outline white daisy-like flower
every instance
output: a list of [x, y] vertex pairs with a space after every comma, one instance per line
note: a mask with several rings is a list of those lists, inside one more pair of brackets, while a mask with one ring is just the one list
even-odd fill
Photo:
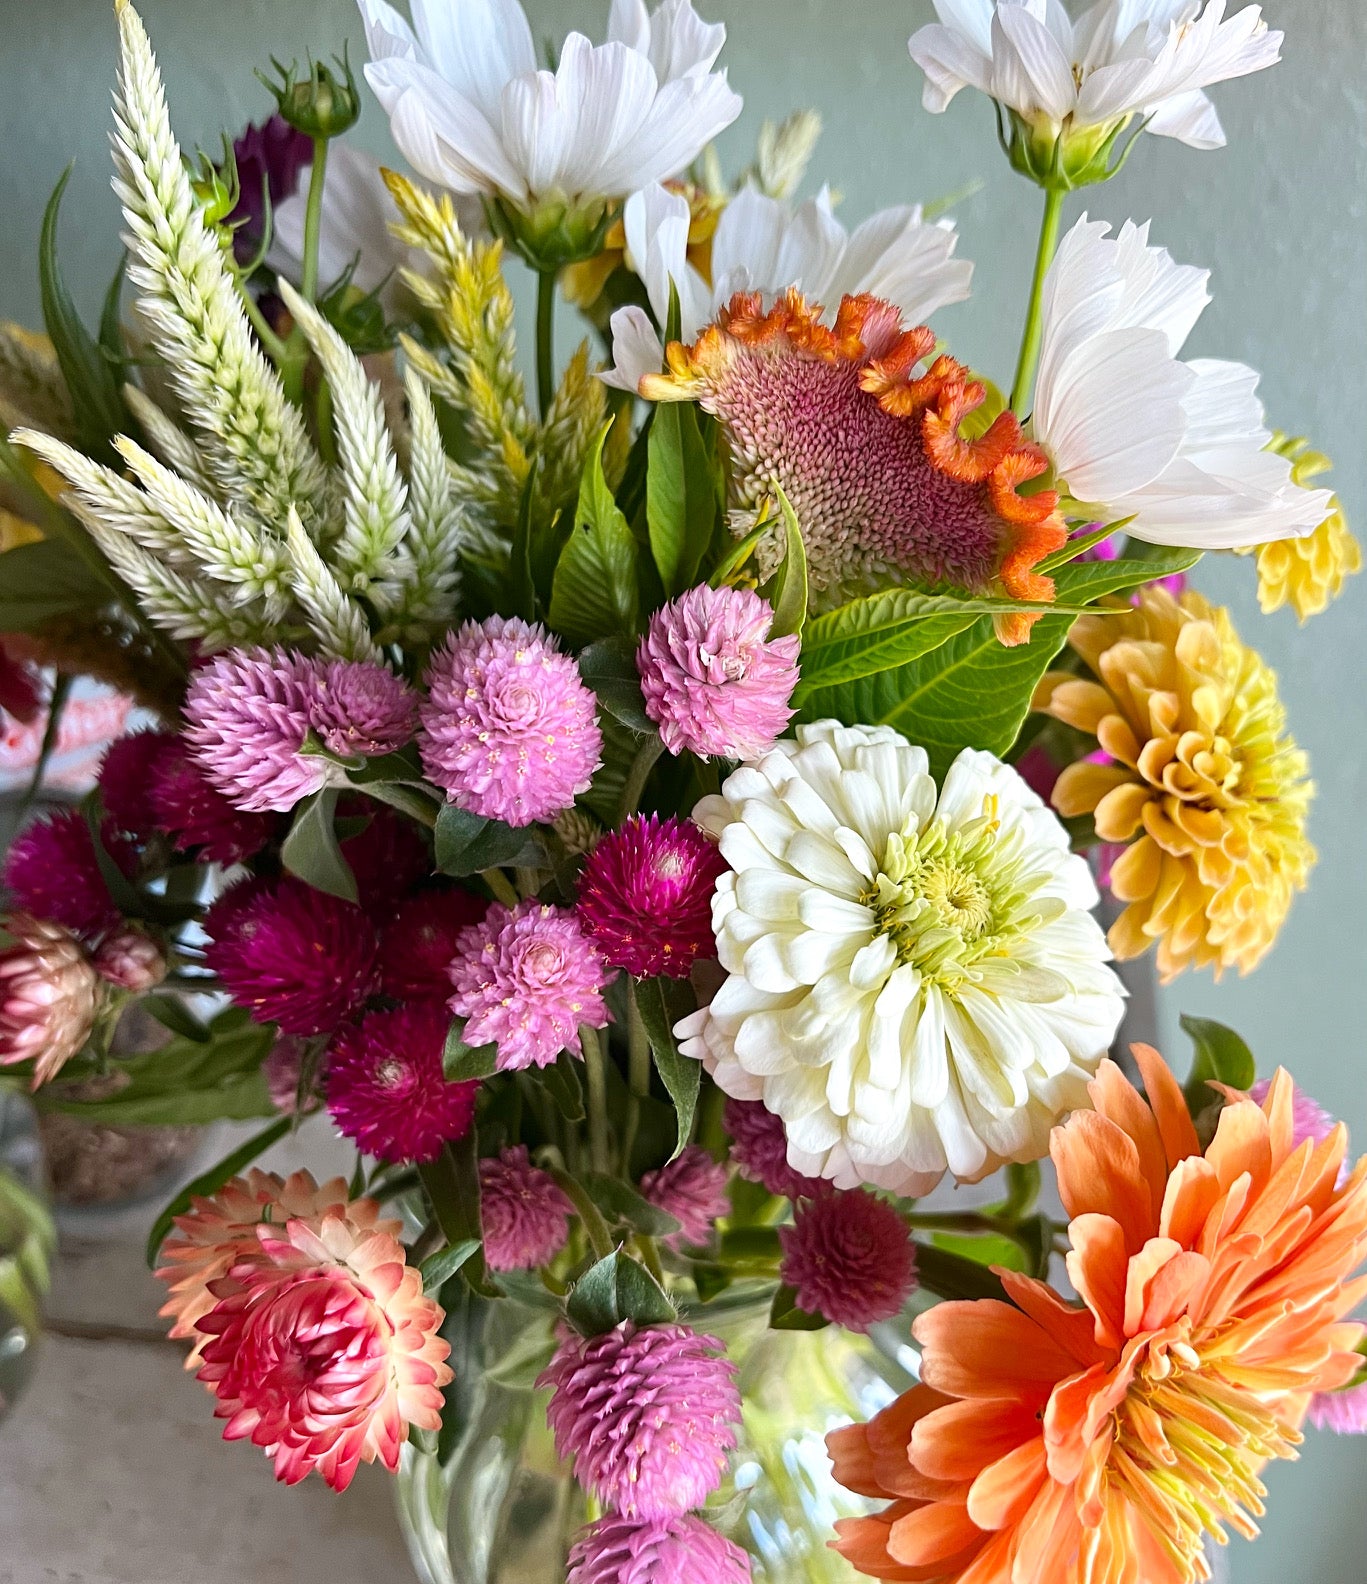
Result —
[[1295, 484], [1289, 460], [1266, 448], [1272, 439], [1257, 392], [1258, 374], [1243, 364], [1210, 359], [1180, 360], [1177, 355], [1209, 299], [1207, 271], [1176, 264], [1167, 250], [1148, 244], [1148, 227], [1127, 222], [1113, 238], [1108, 225], [1082, 218], [1062, 241], [1045, 282], [1041, 357], [1031, 420], [1032, 437], [1045, 448], [1069, 494], [1099, 518], [1114, 520], [1134, 516], [1125, 531], [1148, 542], [1208, 549], [1240, 548], [1312, 533], [1332, 511], [1331, 493]]
[[[969, 297], [973, 265], [953, 256], [959, 238], [950, 220], [926, 221], [919, 205], [881, 210], [850, 233], [834, 215], [827, 190], [794, 208], [747, 186], [723, 209], [712, 240], [710, 285], [686, 257], [691, 212], [685, 196], [653, 183], [628, 199], [623, 216], [628, 262], [643, 282], [657, 324], [666, 324], [672, 281], [679, 294], [682, 338], [691, 342], [737, 291], [759, 292], [771, 297], [792, 286], [833, 315], [843, 295], [867, 292], [898, 305], [908, 323], [922, 324], [934, 310]], [[650, 316], [638, 306], [619, 309], [612, 317], [614, 367], [605, 377], [608, 383], [636, 392], [642, 376], [660, 371], [664, 348]]]
[[1255, 4], [1226, 19], [1222, 0], [1099, 0], [1073, 21], [1059, 0], [934, 0], [939, 22], [922, 27], [910, 40], [910, 53], [925, 75], [924, 106], [940, 113], [963, 87], [977, 88], [1020, 117], [1045, 143], [1098, 130], [1102, 136], [1135, 114], [1147, 119], [1146, 130], [1204, 150], [1223, 146], [1226, 137], [1204, 87], [1261, 70], [1279, 61], [1283, 33], [1270, 30]]
[[724, 1092], [763, 1103], [785, 1120], [792, 1166], [847, 1188], [863, 1181], [908, 1194], [926, 1193], [947, 1170], [960, 1180], [975, 1181], [1005, 1162], [1038, 1158], [1047, 1151], [1049, 1129], [1065, 1111], [1087, 1104], [1086, 1085], [1120, 1025], [1124, 993], [1092, 909], [1099, 899], [1085, 860], [1070, 852], [1065, 829], [1015, 771], [984, 751], [964, 750], [937, 791], [925, 752], [888, 727], [847, 727], [828, 721], [804, 727], [757, 762], [742, 766], [693, 815], [719, 842], [731, 870], [719, 879], [712, 915], [725, 979], [709, 1006], [677, 1026], [686, 1053], [703, 1060]]
[[359, 0], [371, 58], [364, 73], [389, 117], [395, 143], [417, 171], [455, 192], [500, 197], [528, 215], [544, 208], [586, 210], [682, 171], [740, 112], [741, 100], [712, 66], [725, 40], [725, 27], [704, 23], [687, 0], [666, 0], [650, 15], [643, 0], [612, 0], [607, 43], [596, 46], [576, 31], [565, 39], [555, 71], [539, 69], [531, 28], [518, 0], [412, 0], [412, 27], [384, 0]]

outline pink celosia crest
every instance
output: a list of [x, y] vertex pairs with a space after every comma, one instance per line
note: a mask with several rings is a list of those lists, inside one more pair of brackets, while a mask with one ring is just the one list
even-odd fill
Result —
[[692, 1515], [645, 1523], [610, 1512], [582, 1531], [571, 1552], [566, 1584], [750, 1584], [751, 1572], [748, 1554], [711, 1528], [702, 1518]]
[[865, 1331], [873, 1324], [897, 1315], [916, 1282], [914, 1249], [905, 1222], [891, 1205], [861, 1190], [847, 1192], [831, 1191], [797, 1205], [793, 1226], [779, 1229], [783, 1249], [780, 1278], [795, 1291], [797, 1306], [852, 1331]]
[[531, 1164], [525, 1144], [503, 1149], [499, 1156], [480, 1160], [481, 1218], [485, 1259], [491, 1271], [532, 1269], [547, 1264], [565, 1245], [574, 1207], [550, 1174]]
[[701, 1248], [710, 1241], [716, 1220], [730, 1211], [730, 1202], [727, 1192], [728, 1170], [698, 1145], [687, 1145], [676, 1158], [657, 1170], [645, 1173], [640, 1180], [640, 1191], [645, 1200], [680, 1221], [680, 1229], [666, 1238], [666, 1245], [676, 1251], [686, 1247]]

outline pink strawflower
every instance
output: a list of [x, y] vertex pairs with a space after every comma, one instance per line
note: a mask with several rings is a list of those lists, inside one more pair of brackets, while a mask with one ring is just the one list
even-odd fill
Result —
[[184, 750], [177, 734], [165, 731], [140, 730], [116, 739], [107, 747], [98, 775], [98, 784], [105, 813], [120, 832], [138, 841], [147, 841], [157, 829], [150, 803], [149, 790], [154, 772], [165, 754]]
[[732, 1099], [727, 1100], [724, 1113], [724, 1125], [732, 1141], [730, 1158], [743, 1177], [764, 1187], [769, 1193], [790, 1199], [811, 1198], [828, 1190], [828, 1184], [800, 1173], [788, 1164], [788, 1141], [782, 1119], [759, 1101]]
[[645, 1524], [611, 1512], [582, 1530], [571, 1552], [566, 1584], [750, 1584], [751, 1570], [747, 1553], [712, 1529], [701, 1517], [690, 1515]]
[[1309, 1421], [1315, 1428], [1343, 1435], [1367, 1435], [1367, 1382], [1335, 1391], [1315, 1393], [1311, 1400], [1307, 1416]]
[[915, 1285], [915, 1252], [905, 1222], [891, 1205], [861, 1190], [825, 1193], [798, 1204], [793, 1225], [779, 1230], [783, 1253], [780, 1278], [795, 1290], [797, 1306], [849, 1330], [863, 1333], [873, 1324], [896, 1316]]
[[318, 1108], [319, 1100], [312, 1088], [303, 1097], [301, 1106], [300, 1087], [303, 1071], [305, 1048], [301, 1041], [291, 1036], [282, 1035], [277, 1038], [267, 1056], [262, 1069], [270, 1099], [276, 1110], [282, 1114], [291, 1116], [310, 1113]]
[[236, 1003], [249, 1009], [255, 1022], [277, 1022], [284, 1033], [298, 1035], [330, 1033], [360, 1009], [374, 988], [377, 945], [373, 927], [361, 909], [288, 876], [273, 883], [250, 881], [229, 888], [207, 913], [203, 926], [210, 939], [204, 958]]
[[360, 906], [375, 917], [383, 916], [396, 901], [432, 872], [431, 844], [417, 823], [397, 810], [361, 796], [342, 798], [337, 812], [342, 819], [364, 817], [366, 825], [354, 835], [341, 839], [339, 847], [356, 881]]
[[470, 1046], [496, 1044], [499, 1071], [548, 1066], [564, 1049], [581, 1056], [580, 1025], [603, 1028], [610, 1019], [601, 991], [616, 976], [607, 969], [573, 912], [529, 898], [512, 910], [500, 903], [491, 904], [483, 920], [461, 931], [449, 976], [456, 991], [447, 1004], [454, 1014], [467, 1020], [464, 1036]]
[[448, 1081], [443, 1074], [443, 1054], [449, 1019], [440, 1004], [428, 1001], [393, 1010], [369, 1012], [358, 1025], [342, 1029], [329, 1049], [325, 1077], [329, 1113], [340, 1132], [355, 1141], [362, 1152], [390, 1163], [420, 1163], [436, 1159], [446, 1142], [464, 1137], [472, 1124], [478, 1083]]
[[201, 766], [193, 759], [184, 741], [174, 740], [151, 763], [144, 795], [155, 828], [169, 836], [178, 852], [194, 852], [203, 861], [231, 865], [244, 862], [262, 851], [276, 833], [278, 822], [274, 815], [239, 810], [210, 782]]
[[34, 1060], [33, 1089], [50, 1080], [85, 1044], [93, 1027], [101, 993], [99, 978], [77, 939], [61, 924], [19, 913], [0, 921], [0, 1068], [29, 1060]]
[[[63, 925], [77, 935], [90, 940], [118, 923], [121, 917], [99, 867], [90, 830], [83, 812], [70, 808], [31, 822], [13, 840], [4, 863], [3, 886], [16, 910]], [[128, 876], [134, 872], [135, 853], [108, 819], [102, 828], [102, 840], [107, 850]]]
[[411, 1426], [435, 1432], [441, 1425], [442, 1389], [453, 1377], [445, 1361], [450, 1349], [439, 1333], [444, 1313], [423, 1291], [420, 1272], [406, 1263], [403, 1246], [391, 1232], [377, 1227], [369, 1200], [320, 1217], [257, 1225], [257, 1246], [210, 1286], [216, 1305], [196, 1323], [205, 1337], [198, 1377], [218, 1398], [215, 1416], [225, 1420], [224, 1439], [249, 1439], [273, 1458], [277, 1479], [293, 1485], [315, 1470], [336, 1490], [346, 1489], [361, 1462], [378, 1461], [393, 1472]]
[[638, 977], [660, 975], [687, 979], [695, 959], [716, 957], [716, 945], [711, 922], [711, 902], [717, 877], [727, 868], [716, 845], [690, 820], [633, 815], [618, 829], [603, 836], [586, 860], [579, 887], [578, 912], [606, 961]]
[[378, 664], [313, 658], [279, 648], [232, 649], [214, 657], [193, 675], [185, 702], [186, 738], [211, 781], [238, 810], [287, 812], [304, 797], [340, 779], [335, 767], [319, 756], [300, 753], [310, 731], [334, 754], [369, 757], [396, 750], [411, 738], [416, 726], [416, 701], [406, 683]]
[[597, 1500], [628, 1518], [651, 1521], [677, 1517], [701, 1505], [722, 1480], [741, 1414], [735, 1366], [725, 1358], [721, 1341], [673, 1323], [641, 1328], [626, 1320], [609, 1332], [587, 1339], [575, 1333], [564, 1334], [553, 1359], [536, 1384], [553, 1388], [547, 1414], [559, 1457], [573, 1459], [576, 1478]]
[[534, 1269], [550, 1262], [565, 1245], [574, 1207], [550, 1174], [531, 1164], [526, 1146], [517, 1145], [480, 1161], [481, 1215], [485, 1260], [491, 1271]]
[[727, 1192], [728, 1170], [698, 1145], [687, 1145], [674, 1160], [657, 1170], [645, 1173], [640, 1180], [640, 1192], [647, 1201], [680, 1221], [680, 1230], [665, 1239], [666, 1245], [676, 1251], [686, 1247], [702, 1247], [709, 1242], [715, 1221], [731, 1210]]
[[797, 658], [801, 640], [794, 634], [770, 641], [768, 637], [774, 610], [752, 590], [700, 585], [662, 607], [651, 618], [637, 654], [646, 712], [659, 728], [664, 745], [675, 755], [687, 750], [702, 757], [755, 758], [767, 750], [786, 727], [794, 712], [788, 703], [798, 679]]
[[109, 935], [99, 944], [93, 955], [93, 965], [102, 978], [115, 986], [134, 993], [146, 992], [162, 982], [167, 972], [167, 963], [162, 946], [136, 925], [127, 924]]
[[421, 751], [427, 774], [463, 809], [516, 826], [552, 819], [572, 805], [576, 796], [587, 790], [599, 765], [602, 740], [596, 718], [594, 694], [583, 684], [573, 658], [560, 653], [544, 629], [515, 618], [492, 616], [481, 623], [467, 622], [431, 659], [425, 680], [430, 695], [421, 705]]
[[449, 967], [456, 954], [457, 942], [462, 930], [482, 919], [489, 905], [483, 898], [455, 886], [421, 891], [399, 900], [379, 931], [379, 955], [380, 991], [399, 1001], [434, 999], [444, 1003], [452, 992]]

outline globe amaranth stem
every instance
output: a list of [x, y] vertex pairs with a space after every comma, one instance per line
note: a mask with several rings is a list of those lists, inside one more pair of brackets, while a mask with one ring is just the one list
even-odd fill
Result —
[[1045, 188], [1045, 202], [1025, 327], [1010, 402], [1012, 410], [1019, 416], [1024, 417], [1030, 403], [1042, 342], [1042, 306], [1044, 283], [1057, 248], [1066, 191], [1062, 186], [1050, 186]]

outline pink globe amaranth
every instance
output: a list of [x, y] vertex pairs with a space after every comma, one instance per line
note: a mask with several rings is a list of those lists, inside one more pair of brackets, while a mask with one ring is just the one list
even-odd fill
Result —
[[360, 1010], [374, 989], [377, 942], [372, 924], [361, 909], [287, 876], [275, 882], [249, 880], [229, 888], [207, 913], [203, 926], [210, 939], [204, 958], [237, 1004], [247, 1008], [256, 1022], [277, 1022], [284, 1033], [298, 1035], [330, 1033]]
[[666, 1246], [675, 1251], [686, 1247], [701, 1248], [710, 1241], [716, 1220], [731, 1211], [727, 1189], [729, 1171], [698, 1145], [687, 1145], [676, 1158], [657, 1170], [645, 1173], [640, 1180], [640, 1192], [648, 1202], [680, 1221], [680, 1229], [665, 1239]]
[[162, 945], [143, 930], [133, 925], [127, 925], [105, 937], [93, 953], [93, 965], [101, 977], [109, 983], [133, 993], [141, 994], [159, 985], [166, 976], [168, 966]]
[[673, 1519], [701, 1505], [722, 1480], [741, 1414], [735, 1366], [725, 1358], [721, 1341], [674, 1323], [641, 1328], [626, 1320], [612, 1330], [591, 1338], [566, 1333], [536, 1385], [553, 1390], [547, 1413], [559, 1457], [572, 1459], [577, 1481], [606, 1506], [628, 1518], [647, 1520]]
[[576, 796], [587, 790], [601, 761], [602, 736], [597, 723], [594, 695], [583, 683], [574, 659], [561, 653], [543, 628], [512, 617], [491, 616], [481, 623], [468, 622], [432, 656], [425, 679], [429, 696], [422, 702], [420, 746], [427, 775], [462, 809], [516, 826], [553, 819], [572, 805]]
[[81, 944], [69, 930], [52, 921], [17, 913], [0, 920], [0, 1057], [0, 1068], [31, 1060], [35, 1063], [32, 1081], [34, 1089], [52, 1079], [89, 1038], [101, 1000], [101, 982]]
[[696, 959], [716, 957], [716, 946], [711, 919], [711, 905], [716, 879], [727, 867], [717, 847], [691, 820], [634, 815], [616, 830], [603, 836], [586, 859], [578, 890], [578, 912], [606, 961], [639, 977], [660, 975], [686, 979]]
[[799, 638], [795, 634], [769, 640], [774, 610], [752, 590], [698, 586], [662, 607], [651, 618], [636, 657], [647, 713], [658, 726], [664, 745], [675, 755], [687, 750], [703, 757], [746, 759], [759, 757], [782, 734], [794, 712], [788, 704], [798, 679]]
[[[89, 826], [82, 811], [70, 808], [31, 822], [16, 836], [10, 846], [3, 869], [3, 885], [15, 910], [56, 922], [86, 940], [92, 940], [120, 922], [121, 915], [101, 871]], [[107, 853], [129, 878], [136, 868], [136, 852], [107, 819], [100, 834]]]
[[488, 906], [486, 900], [457, 886], [426, 889], [400, 899], [379, 928], [379, 971], [381, 993], [400, 1001], [434, 999], [444, 1003], [452, 991], [448, 968], [456, 954], [458, 937], [465, 928], [482, 920]]
[[216, 1305], [196, 1323], [205, 1340], [198, 1377], [218, 1398], [215, 1415], [225, 1421], [224, 1439], [249, 1439], [273, 1458], [277, 1480], [294, 1485], [316, 1470], [334, 1490], [346, 1489], [361, 1462], [378, 1461], [394, 1472], [410, 1427], [436, 1431], [441, 1423], [442, 1389], [451, 1379], [447, 1344], [438, 1333], [444, 1314], [435, 1302], [423, 1296], [421, 1274], [407, 1263], [397, 1238], [343, 1214], [256, 1227], [257, 1248], [209, 1286]]
[[342, 1029], [328, 1051], [325, 1080], [329, 1113], [338, 1129], [365, 1153], [391, 1163], [423, 1163], [437, 1158], [446, 1142], [464, 1137], [472, 1125], [478, 1083], [447, 1081], [443, 1071], [444, 1045], [450, 1019], [439, 1003], [427, 1001], [392, 1010], [370, 1011], [357, 1026]]
[[748, 1554], [711, 1528], [702, 1518], [692, 1515], [645, 1523], [611, 1512], [582, 1530], [570, 1554], [566, 1584], [748, 1584], [752, 1577]]
[[724, 1125], [732, 1141], [730, 1159], [743, 1177], [764, 1187], [769, 1193], [790, 1199], [811, 1198], [830, 1189], [828, 1184], [799, 1172], [788, 1164], [788, 1140], [782, 1119], [759, 1101], [728, 1098], [724, 1112]]
[[192, 852], [202, 861], [230, 865], [245, 862], [262, 851], [275, 835], [280, 821], [273, 815], [237, 810], [210, 782], [184, 742], [177, 740], [161, 752], [150, 766], [144, 797], [155, 829], [169, 836], [178, 852]]
[[481, 1220], [486, 1263], [492, 1271], [535, 1269], [548, 1263], [564, 1248], [574, 1207], [550, 1174], [531, 1164], [525, 1144], [503, 1149], [499, 1155], [480, 1160]]
[[781, 1280], [794, 1290], [799, 1308], [859, 1333], [898, 1314], [915, 1284], [915, 1252], [906, 1224], [892, 1206], [862, 1190], [828, 1192], [797, 1205], [793, 1226], [779, 1229], [782, 1251]]
[[1317, 1393], [1312, 1397], [1307, 1414], [1308, 1422], [1318, 1429], [1341, 1435], [1367, 1435], [1367, 1384], [1359, 1384], [1334, 1391]]
[[454, 1015], [467, 1019], [463, 1037], [472, 1046], [495, 1044], [499, 1071], [548, 1066], [563, 1050], [582, 1055], [579, 1027], [604, 1028], [610, 1017], [601, 991], [616, 975], [605, 966], [574, 913], [529, 897], [512, 910], [500, 903], [491, 904], [483, 920], [461, 932], [449, 974], [455, 992], [447, 1003]]
[[340, 819], [364, 819], [364, 827], [352, 835], [342, 837], [338, 846], [356, 881], [359, 905], [377, 920], [401, 897], [432, 872], [432, 855], [429, 841], [416, 821], [390, 807], [363, 797], [343, 797], [337, 806]]

